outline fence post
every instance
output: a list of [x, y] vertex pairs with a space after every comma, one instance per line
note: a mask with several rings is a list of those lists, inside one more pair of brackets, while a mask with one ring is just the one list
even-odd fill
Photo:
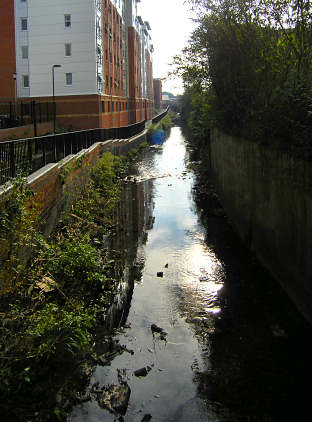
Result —
[[57, 160], [57, 148], [56, 141], [57, 143], [56, 138], [55, 132], [53, 137], [54, 139], [54, 161], [56, 164]]
[[32, 114], [34, 130], [34, 136], [37, 137], [37, 128], [36, 111], [36, 105], [35, 101], [33, 101], [31, 102]]
[[16, 174], [15, 163], [14, 145], [14, 142], [11, 142], [10, 145], [10, 175], [13, 179], [14, 178]]
[[47, 165], [46, 164], [46, 152], [45, 147], [45, 143], [43, 140], [42, 145], [42, 152], [43, 166]]
[[39, 123], [42, 123], [41, 106], [41, 104], [39, 101], [38, 105], [39, 109]]
[[21, 121], [23, 125], [24, 123], [24, 111], [23, 102], [20, 103], [21, 111]]
[[32, 142], [34, 141], [30, 140], [29, 139], [28, 146], [28, 157], [30, 170], [32, 173], [32, 166], [33, 168], [32, 163], [33, 165], [32, 160]]

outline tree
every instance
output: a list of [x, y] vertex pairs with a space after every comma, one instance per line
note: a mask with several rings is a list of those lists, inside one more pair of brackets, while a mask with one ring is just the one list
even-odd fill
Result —
[[312, 52], [311, 1], [299, 0], [274, 1], [270, 0], [251, 0], [247, 1], [237, 0], [191, 0], [192, 5], [198, 12], [198, 27], [193, 33], [191, 39], [182, 56], [175, 58], [176, 70], [183, 79], [186, 88], [195, 92], [201, 91], [205, 96], [209, 92], [214, 106], [218, 124], [228, 131], [257, 138], [278, 138], [297, 142], [302, 139], [308, 140], [308, 133], [311, 128], [312, 96]]

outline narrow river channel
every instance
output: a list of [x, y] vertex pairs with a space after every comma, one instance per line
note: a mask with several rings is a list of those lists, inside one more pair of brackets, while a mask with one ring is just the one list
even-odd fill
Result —
[[[297, 421], [309, 406], [309, 391], [304, 386], [305, 381], [311, 382], [311, 329], [302, 319], [277, 284], [244, 248], [232, 231], [220, 209], [210, 209], [204, 193], [211, 185], [201, 186], [189, 165], [190, 155], [180, 129], [174, 126], [169, 137], [162, 145], [151, 148], [137, 164], [135, 178], [126, 185], [128, 203], [124, 205], [124, 213], [135, 211], [137, 221], [135, 239], [123, 225], [121, 216], [119, 243], [124, 245], [124, 253], [138, 268], [133, 290], [126, 287], [127, 281], [125, 276], [124, 287], [128, 293], [128, 307], [122, 313], [115, 339], [133, 353], [125, 352], [115, 357], [109, 364], [95, 367], [89, 389], [127, 381], [131, 391], [127, 412], [122, 416], [115, 416], [100, 406], [95, 398], [74, 408], [68, 422], [124, 421], [128, 422], [153, 421], [284, 421], [288, 420]], [[162, 333], [151, 329], [152, 324], [162, 328]]]

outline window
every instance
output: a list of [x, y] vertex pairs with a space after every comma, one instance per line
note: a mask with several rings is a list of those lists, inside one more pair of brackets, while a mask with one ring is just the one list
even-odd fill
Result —
[[101, 91], [103, 90], [103, 81], [101, 76], [99, 74], [97, 77], [98, 90]]
[[103, 101], [101, 101], [101, 112], [104, 113], [105, 111], [105, 102]]
[[72, 55], [71, 48], [71, 44], [69, 43], [65, 43], [65, 56], [68, 57]]
[[21, 49], [22, 55], [22, 59], [28, 59], [28, 46], [22, 46]]
[[72, 85], [72, 73], [66, 73], [66, 85]]
[[28, 29], [28, 25], [27, 18], [21, 18], [21, 30], [26, 31]]
[[65, 16], [64, 14], [65, 27], [71, 27], [71, 16], [70, 14], [66, 14]]
[[97, 47], [97, 60], [98, 64], [102, 64], [103, 60], [102, 52], [100, 47]]
[[29, 86], [29, 75], [23, 75], [22, 78], [23, 88], [29, 88], [30, 84]]

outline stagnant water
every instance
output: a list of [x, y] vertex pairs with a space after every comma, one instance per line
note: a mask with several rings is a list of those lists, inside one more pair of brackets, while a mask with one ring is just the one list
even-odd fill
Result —
[[[111, 311], [111, 325], [119, 318], [116, 340], [134, 352], [118, 355], [107, 365], [97, 366], [91, 378], [90, 390], [126, 381], [132, 390], [126, 414], [121, 418], [100, 407], [94, 394], [92, 400], [74, 408], [68, 422], [99, 422], [119, 420], [135, 422], [151, 420], [156, 421], [299, 421], [309, 406], [311, 371], [311, 329], [299, 315], [278, 285], [244, 248], [230, 228], [220, 209], [211, 208], [213, 202], [207, 200], [207, 191], [211, 188], [209, 179], [204, 187], [199, 184], [192, 170], [188, 170], [189, 155], [180, 128], [174, 128], [162, 148], [152, 148], [137, 165], [135, 182], [128, 182], [126, 189], [126, 201], [118, 217], [119, 233], [116, 242], [116, 250], [123, 245], [123, 253], [130, 264], [135, 260], [139, 269], [134, 285], [127, 285], [129, 269], [123, 272], [124, 281], [115, 307]], [[146, 376], [138, 377], [133, 372], [147, 366], [151, 368]], [[129, 213], [137, 220], [135, 229], [126, 227]], [[167, 334], [151, 332], [151, 324], [161, 327]]]

